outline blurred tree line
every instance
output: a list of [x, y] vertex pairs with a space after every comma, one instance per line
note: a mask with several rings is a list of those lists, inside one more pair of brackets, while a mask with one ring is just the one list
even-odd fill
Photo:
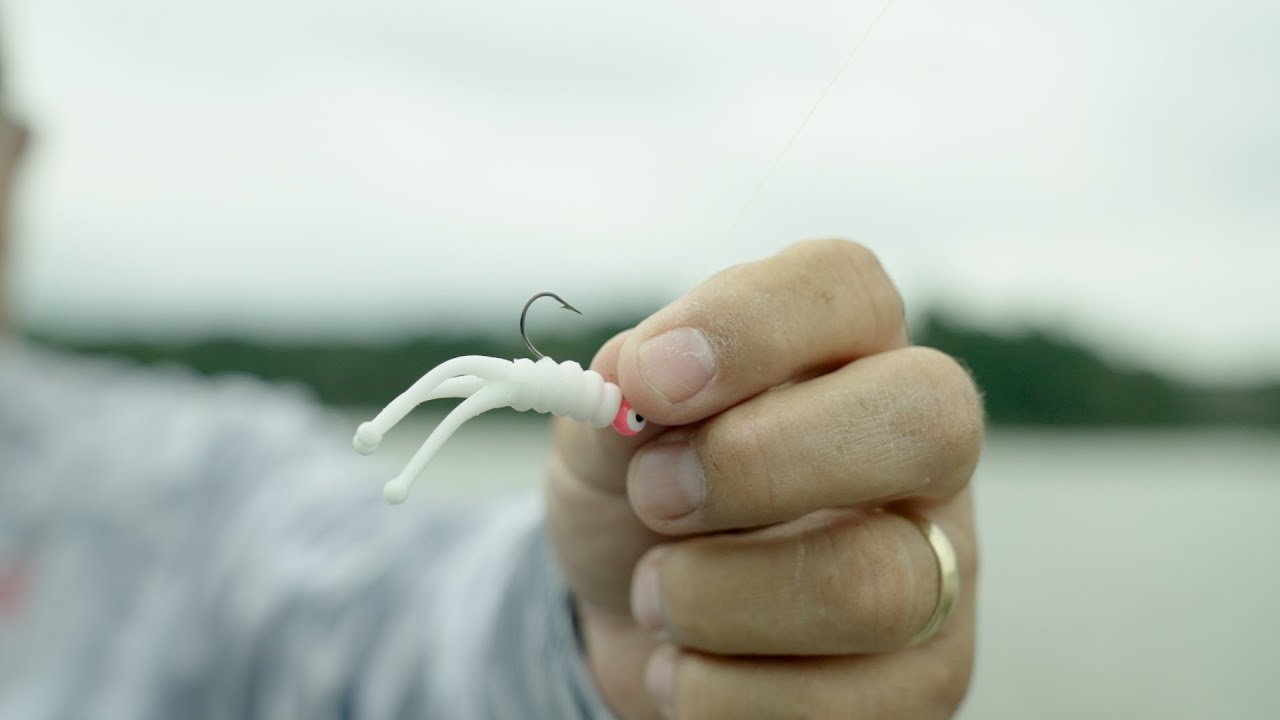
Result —
[[913, 332], [913, 340], [918, 344], [936, 347], [960, 359], [970, 368], [983, 392], [989, 417], [994, 424], [1079, 426], [1094, 425], [1153, 426], [1246, 425], [1280, 428], [1280, 381], [1256, 385], [1194, 385], [1180, 382], [1146, 369], [1127, 367], [1111, 362], [1086, 345], [1042, 331], [1030, 331], [1009, 335], [995, 334], [932, 315]]
[[[1280, 381], [1259, 386], [1198, 386], [1179, 382], [1150, 371], [1116, 365], [1085, 345], [1040, 330], [1000, 335], [932, 314], [913, 327], [913, 340], [956, 356], [970, 369], [983, 391], [990, 420], [999, 425], [1082, 426], [1138, 426], [1244, 425], [1280, 428]], [[528, 355], [514, 326], [508, 334], [428, 335], [391, 344], [299, 343], [274, 345], [235, 339], [214, 339], [185, 343], [129, 341], [90, 343], [43, 337], [41, 341], [75, 351], [122, 356], [144, 363], [178, 363], [206, 374], [245, 373], [273, 380], [291, 380], [309, 387], [325, 403], [348, 406], [381, 406], [432, 367], [454, 356], [476, 354], [508, 358]], [[571, 335], [537, 335], [539, 349], [558, 360], [573, 359], [588, 365], [597, 348], [614, 334], [636, 324], [637, 318], [594, 326]]]

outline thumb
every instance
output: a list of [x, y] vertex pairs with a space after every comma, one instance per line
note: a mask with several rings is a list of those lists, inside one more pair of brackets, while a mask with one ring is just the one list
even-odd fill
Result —
[[[627, 466], [634, 451], [663, 430], [651, 423], [637, 436], [625, 437], [608, 428], [600, 430], [565, 418], [555, 419], [554, 442], [547, 477], [547, 514], [549, 531], [568, 583], [580, 607], [630, 619], [629, 596], [632, 572], [643, 552], [664, 539], [649, 529], [637, 518], [626, 498]], [[614, 337], [603, 346], [591, 364], [592, 369], [616, 383], [618, 356], [629, 330]]]

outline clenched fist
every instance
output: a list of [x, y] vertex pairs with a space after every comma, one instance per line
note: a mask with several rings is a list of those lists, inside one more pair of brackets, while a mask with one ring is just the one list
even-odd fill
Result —
[[[621, 719], [904, 718], [949, 718], [966, 694], [973, 654], [976, 551], [968, 486], [983, 439], [983, 414], [979, 395], [965, 369], [938, 351], [910, 346], [900, 296], [871, 252], [847, 241], [801, 243], [768, 260], [728, 269], [604, 346], [593, 363], [651, 424], [633, 439], [560, 419], [548, 482], [548, 513], [553, 538], [579, 612], [589, 666], [604, 697]], [[958, 556], [961, 592], [955, 612], [935, 635], [913, 643], [939, 606], [939, 561], [912, 513], [936, 523], [950, 539]]]

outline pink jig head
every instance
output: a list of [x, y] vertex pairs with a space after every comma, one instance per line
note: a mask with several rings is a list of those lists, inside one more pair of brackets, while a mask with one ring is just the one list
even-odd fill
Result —
[[622, 398], [620, 407], [617, 415], [612, 422], [613, 429], [621, 435], [630, 437], [639, 434], [645, 427], [648, 422], [640, 415], [636, 411], [625, 398]]
[[378, 448], [385, 434], [421, 403], [439, 398], [463, 398], [462, 402], [441, 421], [401, 473], [384, 486], [383, 495], [390, 503], [404, 502], [413, 484], [446, 441], [466, 421], [492, 409], [510, 407], [518, 411], [532, 410], [571, 418], [598, 428], [610, 427], [623, 436], [634, 436], [645, 428], [646, 422], [622, 396], [620, 388], [593, 370], [585, 370], [573, 360], [558, 363], [539, 352], [530, 341], [525, 330], [525, 319], [530, 306], [544, 295], [558, 300], [564, 309], [580, 312], [554, 293], [544, 292], [534, 296], [526, 303], [520, 318], [520, 333], [534, 358], [510, 361], [484, 356], [463, 356], [445, 362], [433, 369], [383, 409], [374, 419], [359, 426], [353, 440], [353, 447], [362, 454], [370, 454]]

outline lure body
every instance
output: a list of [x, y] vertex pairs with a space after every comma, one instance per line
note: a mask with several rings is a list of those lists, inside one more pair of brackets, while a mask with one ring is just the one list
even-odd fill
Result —
[[444, 362], [429, 372], [380, 412], [374, 419], [359, 426], [353, 440], [355, 450], [367, 456], [376, 450], [385, 434], [420, 404], [433, 399], [464, 398], [462, 402], [441, 421], [401, 473], [384, 486], [383, 494], [388, 502], [398, 504], [406, 499], [411, 487], [440, 448], [464, 422], [492, 409], [509, 407], [521, 412], [530, 410], [566, 417], [598, 428], [611, 427], [620, 434], [630, 436], [641, 432], [646, 423], [623, 397], [619, 387], [594, 371], [584, 369], [575, 361], [556, 362], [550, 358], [505, 360], [486, 356], [465, 356]]

